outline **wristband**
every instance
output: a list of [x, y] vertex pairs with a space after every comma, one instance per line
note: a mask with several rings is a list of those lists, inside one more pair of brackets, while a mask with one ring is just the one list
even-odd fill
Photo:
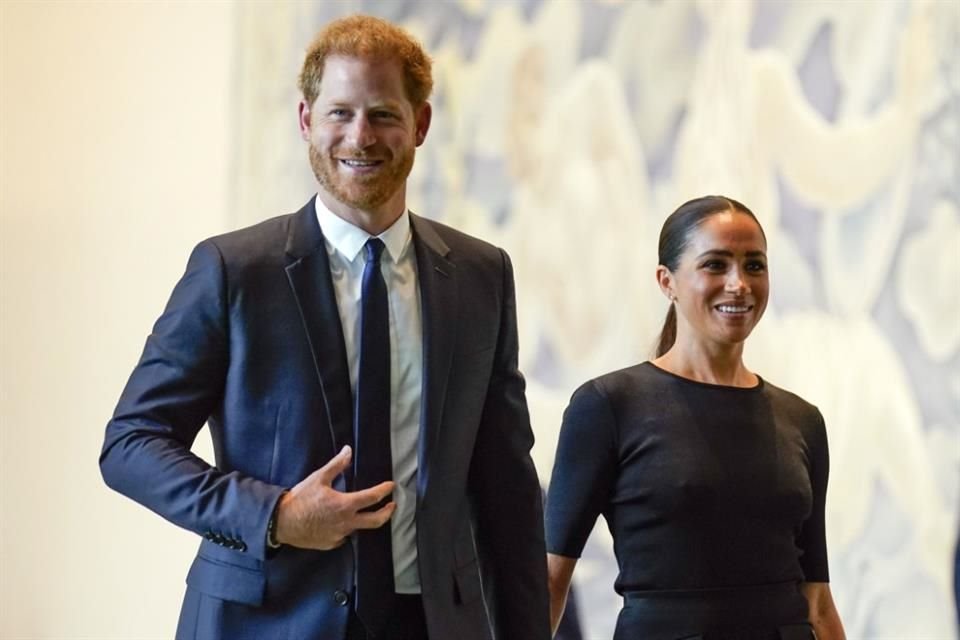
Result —
[[[276, 539], [277, 514], [279, 507], [280, 501], [278, 500], [269, 520], [267, 525], [266, 540], [267, 546], [272, 549], [276, 549], [282, 546]], [[282, 499], [286, 492], [280, 495]]]

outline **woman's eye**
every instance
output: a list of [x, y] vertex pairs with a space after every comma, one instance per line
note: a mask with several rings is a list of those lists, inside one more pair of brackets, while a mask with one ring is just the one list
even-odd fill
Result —
[[703, 268], [712, 271], [717, 271], [725, 269], [725, 264], [719, 260], [711, 260], [703, 263]]
[[746, 265], [747, 270], [753, 272], [762, 272], [766, 270], [766, 264], [762, 262], [758, 261], [752, 261]]

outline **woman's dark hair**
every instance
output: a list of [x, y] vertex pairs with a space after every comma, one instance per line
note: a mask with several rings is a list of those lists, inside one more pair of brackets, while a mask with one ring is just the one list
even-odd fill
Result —
[[[762, 227], [754, 214], [743, 204], [733, 199], [722, 196], [711, 195], [694, 199], [686, 202], [679, 207], [666, 219], [660, 232], [658, 248], [658, 262], [672, 272], [676, 272], [682, 256], [689, 242], [693, 231], [709, 217], [715, 214], [727, 211], [736, 211], [750, 216], [757, 224], [765, 238]], [[670, 304], [658, 341], [654, 357], [660, 357], [672, 347], [676, 339], [676, 329], [677, 325], [675, 305]]]

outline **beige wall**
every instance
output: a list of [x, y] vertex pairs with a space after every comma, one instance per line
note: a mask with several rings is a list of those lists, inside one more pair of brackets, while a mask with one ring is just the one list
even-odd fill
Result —
[[0, 485], [3, 491], [0, 548], [0, 638], [172, 638], [185, 572], [197, 540], [105, 488], [96, 466], [103, 428], [147, 334], [195, 241], [226, 228], [232, 116], [230, 98], [235, 5], [223, 2], [0, 2], [0, 191], [2, 283], [0, 317]]

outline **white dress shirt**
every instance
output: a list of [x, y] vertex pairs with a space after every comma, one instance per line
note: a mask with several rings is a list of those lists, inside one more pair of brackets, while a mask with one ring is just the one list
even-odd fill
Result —
[[[381, 270], [387, 289], [389, 310], [391, 405], [391, 449], [396, 509], [390, 521], [394, 570], [396, 593], [421, 593], [417, 561], [415, 510], [418, 461], [417, 454], [421, 412], [422, 352], [422, 328], [419, 283], [409, 215], [406, 211], [393, 225], [378, 236], [384, 242], [386, 250], [381, 258]], [[344, 337], [352, 393], [355, 397], [358, 374], [362, 280], [365, 263], [364, 245], [371, 236], [365, 231], [330, 212], [319, 199], [315, 198], [318, 220], [323, 233]]]

